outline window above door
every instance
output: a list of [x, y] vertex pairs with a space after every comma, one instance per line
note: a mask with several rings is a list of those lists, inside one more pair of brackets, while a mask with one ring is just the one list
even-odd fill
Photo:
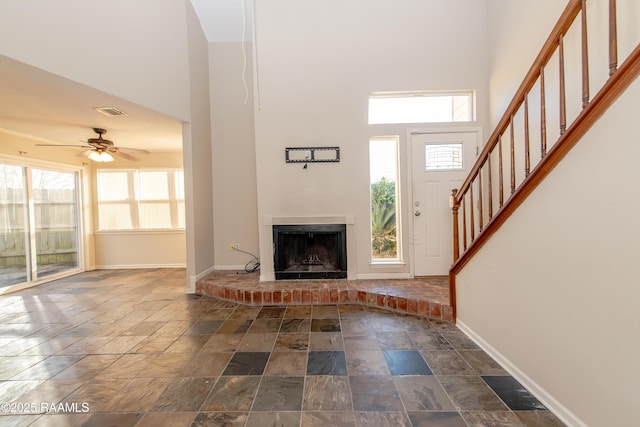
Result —
[[369, 124], [431, 123], [471, 122], [475, 119], [474, 104], [474, 91], [459, 91], [443, 92], [425, 91], [423, 92], [377, 92], [369, 94]]

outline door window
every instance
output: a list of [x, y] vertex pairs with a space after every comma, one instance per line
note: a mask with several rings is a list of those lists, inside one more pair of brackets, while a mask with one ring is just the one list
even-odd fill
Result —
[[440, 170], [463, 169], [463, 147], [462, 143], [446, 143], [442, 144], [425, 144], [425, 170], [429, 171]]

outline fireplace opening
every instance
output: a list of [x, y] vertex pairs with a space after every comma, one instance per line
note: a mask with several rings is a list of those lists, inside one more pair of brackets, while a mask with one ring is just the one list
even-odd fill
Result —
[[335, 279], [347, 277], [346, 243], [346, 224], [305, 224], [303, 225], [273, 225], [274, 259], [275, 280], [300, 279], [317, 279], [326, 278]]

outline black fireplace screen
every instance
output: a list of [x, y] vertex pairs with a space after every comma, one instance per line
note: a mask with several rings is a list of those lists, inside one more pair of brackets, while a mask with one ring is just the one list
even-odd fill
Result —
[[304, 225], [273, 225], [274, 258], [275, 280], [290, 279], [347, 278], [346, 243], [346, 224], [306, 224]]

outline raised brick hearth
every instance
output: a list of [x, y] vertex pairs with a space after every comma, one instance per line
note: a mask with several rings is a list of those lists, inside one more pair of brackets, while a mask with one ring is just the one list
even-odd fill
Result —
[[432, 278], [379, 280], [296, 280], [259, 282], [259, 273], [251, 273], [227, 271], [216, 271], [196, 283], [196, 293], [253, 306], [284, 305], [356, 304], [360, 304], [403, 313], [440, 320], [453, 321], [453, 315], [448, 296], [448, 278]]

